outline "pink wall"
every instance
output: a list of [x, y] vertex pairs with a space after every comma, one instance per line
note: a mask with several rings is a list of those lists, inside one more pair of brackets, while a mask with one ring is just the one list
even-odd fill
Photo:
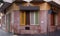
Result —
[[58, 25], [57, 29], [60, 29], [60, 10], [58, 13]]
[[41, 33], [46, 33], [47, 31], [47, 27], [48, 21], [47, 23], [48, 18], [46, 17], [48, 17], [47, 13], [48, 15], [48, 10], [40, 10], [40, 21]]

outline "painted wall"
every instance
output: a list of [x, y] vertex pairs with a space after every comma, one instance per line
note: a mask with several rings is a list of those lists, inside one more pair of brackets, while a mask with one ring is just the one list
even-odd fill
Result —
[[[15, 33], [21, 33], [21, 34], [25, 34], [28, 33], [28, 34], [31, 33], [31, 34], [37, 34], [38, 33], [39, 34], [39, 33], [47, 33], [47, 27], [50, 26], [49, 24], [51, 24], [51, 18], [48, 18], [48, 16], [50, 16], [50, 14], [48, 14], [48, 12], [50, 10], [50, 5], [48, 3], [45, 2], [45, 3], [39, 4], [39, 5], [36, 4], [31, 4], [32, 6], [40, 6], [40, 10], [39, 13], [40, 15], [39, 15], [40, 17], [39, 17], [40, 19], [39, 20], [40, 23], [39, 23], [40, 25], [39, 26], [30, 26], [31, 29], [32, 29], [27, 31], [27, 30], [25, 30], [25, 28], [26, 26], [20, 26], [18, 27], [18, 25], [20, 25], [20, 23], [19, 23], [20, 19], [18, 20], [18, 18], [17, 17], [19, 16], [19, 18], [20, 18], [20, 15], [19, 12], [21, 12], [21, 11], [19, 11], [20, 9], [19, 6], [14, 3], [13, 4], [9, 9], [8, 11], [12, 13], [13, 12], [14, 14], [13, 16], [11, 15], [12, 17], [14, 16], [14, 23], [12, 23], [15, 26], [10, 28], [14, 28], [12, 29], [12, 32], [15, 32]], [[33, 28], [35, 28], [35, 29], [38, 28], [39, 30], [35, 30]], [[27, 4], [24, 4], [24, 6], [27, 6]], [[20, 29], [24, 29], [24, 30], [20, 30]], [[48, 23], [48, 21], [50, 22]], [[17, 29], [19, 29], [19, 31]], [[12, 20], [13, 18], [11, 19]], [[18, 21], [18, 22], [15, 22]], [[50, 19], [48, 20], [48, 19]], [[15, 20], [17, 20], [15, 21]], [[49, 25], [47, 26], [47, 25]], [[14, 12], [15, 12], [15, 13]], [[13, 22], [13, 21], [12, 22]], [[17, 28], [18, 27], [18, 28]], [[49, 27], [50, 28], [50, 27]]]
[[47, 33], [47, 28], [49, 24], [48, 21], [48, 12], [50, 9], [50, 5], [48, 3], [44, 3], [40, 5], [40, 23], [41, 29], [41, 33]]

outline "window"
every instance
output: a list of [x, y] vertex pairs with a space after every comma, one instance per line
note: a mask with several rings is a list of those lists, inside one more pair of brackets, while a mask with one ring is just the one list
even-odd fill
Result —
[[39, 20], [38, 16], [39, 18], [38, 13], [39, 12], [30, 12], [30, 23], [31, 25], [35, 25], [39, 24], [38, 20]]
[[39, 20], [38, 22], [39, 19], [38, 16], [39, 18], [38, 14], [39, 16], [38, 12], [30, 11], [26, 11], [24, 12], [20, 12], [20, 25], [38, 25], [39, 24]]

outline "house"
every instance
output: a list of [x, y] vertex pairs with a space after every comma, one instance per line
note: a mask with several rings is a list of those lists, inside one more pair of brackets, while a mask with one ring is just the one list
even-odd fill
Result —
[[42, 34], [49, 32], [54, 32], [56, 30], [56, 26], [58, 26], [57, 29], [60, 29], [60, 25], [59, 27], [60, 23], [59, 25], [60, 21], [59, 19], [60, 17], [60, 6], [57, 2], [56, 4], [56, 1], [52, 0], [53, 1], [39, 0], [33, 0], [29, 2], [22, 0], [16, 0], [12, 3], [7, 3], [4, 5], [2, 5], [2, 7], [0, 9], [1, 12], [5, 14], [4, 15], [2, 18], [2, 28], [4, 24], [6, 26], [4, 27], [6, 31], [19, 34], [39, 34], [44, 33]]

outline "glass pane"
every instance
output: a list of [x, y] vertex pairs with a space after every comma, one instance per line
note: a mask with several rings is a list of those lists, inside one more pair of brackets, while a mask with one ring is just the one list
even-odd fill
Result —
[[38, 24], [38, 12], [35, 12], [35, 24]]
[[30, 12], [30, 24], [33, 25], [34, 25], [34, 12]]

